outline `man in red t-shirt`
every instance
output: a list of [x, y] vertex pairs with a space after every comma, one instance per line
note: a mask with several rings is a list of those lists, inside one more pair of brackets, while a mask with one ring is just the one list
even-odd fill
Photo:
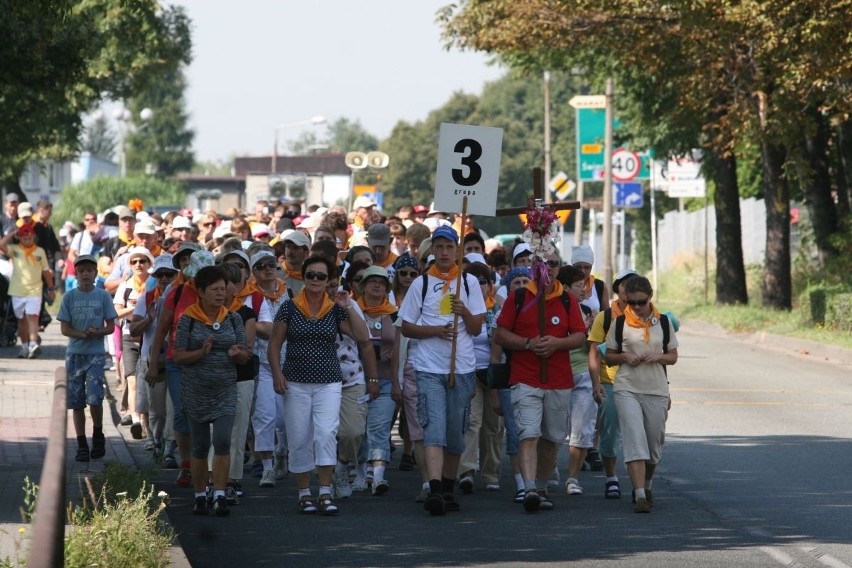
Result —
[[[532, 282], [525, 288], [511, 292], [505, 302], [497, 323], [495, 342], [511, 352], [511, 397], [520, 440], [520, 468], [524, 479], [526, 495], [523, 502], [525, 510], [552, 509], [552, 502], [547, 499], [546, 486], [536, 487], [536, 478], [545, 483], [553, 467], [557, 450], [567, 436], [568, 420], [573, 382], [569, 351], [581, 346], [585, 340], [585, 326], [579, 305], [575, 299], [563, 291], [562, 286], [556, 279], [560, 263], [558, 254], [554, 253], [546, 257], [551, 282], [545, 291], [545, 305], [544, 332], [540, 334], [536, 283]], [[542, 381], [541, 364], [546, 360], [546, 382]], [[524, 294], [520, 310], [516, 308], [518, 294]]]

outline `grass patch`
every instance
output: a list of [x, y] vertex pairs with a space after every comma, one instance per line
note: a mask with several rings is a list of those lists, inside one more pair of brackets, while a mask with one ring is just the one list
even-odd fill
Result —
[[794, 287], [794, 307], [790, 312], [764, 308], [761, 304], [760, 285], [763, 269], [758, 266], [747, 266], [747, 285], [750, 305], [730, 306], [715, 304], [715, 273], [709, 273], [708, 302], [704, 299], [705, 282], [702, 258], [682, 261], [675, 269], [660, 275], [656, 294], [658, 306], [662, 311], [672, 310], [680, 320], [695, 319], [718, 325], [730, 332], [741, 333], [752, 333], [760, 331], [818, 342], [852, 349], [852, 333], [827, 328], [810, 320], [810, 306], [800, 301], [807, 293], [806, 283]]

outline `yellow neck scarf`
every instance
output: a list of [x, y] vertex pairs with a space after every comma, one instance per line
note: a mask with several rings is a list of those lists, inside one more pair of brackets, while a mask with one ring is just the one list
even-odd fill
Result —
[[262, 291], [265, 298], [271, 302], [273, 302], [277, 300], [285, 293], [287, 288], [285, 282], [279, 279], [275, 279], [276, 287], [275, 291], [270, 293], [263, 289], [258, 287], [258, 290]]
[[39, 262], [34, 255], [35, 251], [39, 247], [34, 243], [28, 247], [26, 247], [21, 244], [18, 245], [21, 250], [24, 253], [26, 261], [36, 264]]
[[[562, 283], [557, 280], [552, 283], [553, 284], [552, 291], [545, 293], [545, 302], [549, 301], [555, 298], [559, 298], [562, 294], [564, 290]], [[537, 295], [538, 291], [537, 285], [534, 281], [530, 281], [525, 288], [530, 291], [533, 295]]]
[[392, 252], [389, 252], [387, 257], [385, 261], [381, 263], [377, 263], [377, 265], [386, 268], [390, 266], [396, 261], [398, 257], [399, 256]]
[[228, 310], [224, 307], [220, 307], [216, 316], [213, 320], [203, 311], [200, 300], [185, 310], [184, 314], [208, 326], [215, 326], [223, 321], [228, 316]]
[[143, 276], [141, 279], [134, 275], [130, 283], [134, 291], [136, 291], [139, 296], [145, 295], [147, 278]]
[[436, 264], [433, 264], [428, 270], [427, 274], [443, 281], [444, 283], [442, 292], [446, 294], [450, 288], [450, 283], [456, 280], [459, 275], [459, 269], [457, 265], [453, 265], [447, 274], [441, 273]]
[[260, 290], [258, 287], [254, 278], [247, 281], [245, 286], [241, 290], [236, 293], [235, 298], [240, 298], [244, 300], [247, 297], [251, 295], [255, 292]]
[[650, 337], [649, 330], [653, 323], [659, 321], [660, 313], [653, 303], [650, 303], [651, 315], [647, 319], [643, 319], [636, 315], [633, 310], [632, 306], [628, 305], [624, 312], [625, 321], [630, 327], [639, 328], [643, 328], [643, 343], [649, 343]]
[[293, 278], [291, 279], [302, 281], [303, 279], [300, 269], [291, 270], [287, 267], [286, 262], [281, 265], [285, 274], [285, 278]]
[[611, 312], [613, 317], [617, 317], [624, 314], [624, 310], [621, 307], [618, 300], [612, 300], [610, 304]]
[[585, 298], [591, 297], [590, 294], [594, 286], [595, 279], [594, 275], [590, 275], [585, 279], [584, 296]]
[[122, 241], [125, 245], [132, 246], [135, 244], [135, 240], [132, 234], [127, 234], [124, 230], [119, 230], [118, 237], [120, 241]]
[[390, 303], [390, 302], [386, 296], [381, 304], [374, 306], [367, 306], [365, 302], [365, 298], [361, 297], [357, 302], [359, 306], [365, 314], [373, 317], [378, 316], [390, 315], [398, 311], [396, 306]]
[[299, 311], [308, 319], [321, 319], [332, 309], [335, 304], [324, 292], [322, 295], [322, 302], [319, 310], [315, 315], [312, 311], [304, 288], [292, 301]]
[[161, 245], [157, 244], [149, 251], [152, 255], [155, 258], [159, 257], [163, 252]]

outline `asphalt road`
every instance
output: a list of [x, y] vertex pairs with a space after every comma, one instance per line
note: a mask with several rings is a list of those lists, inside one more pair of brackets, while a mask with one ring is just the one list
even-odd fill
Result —
[[506, 464], [502, 491], [459, 496], [462, 512], [432, 518], [413, 500], [419, 488], [417, 473], [396, 471], [397, 456], [388, 473], [392, 491], [381, 498], [362, 493], [340, 502], [339, 517], [300, 516], [296, 512], [296, 490], [291, 477], [271, 489], [260, 489], [248, 470], [245, 478], [246, 495], [228, 518], [191, 516], [191, 491], [174, 486], [175, 472], [162, 472], [158, 485], [173, 496], [169, 514], [192, 566], [349, 566], [529, 566], [545, 564], [611, 567], [763, 566], [852, 566], [852, 442], [852, 363], [827, 363], [737, 340], [681, 333], [680, 362], [669, 371], [673, 396], [666, 444], [654, 487], [655, 508], [649, 516], [632, 514], [629, 479], [620, 467], [624, 497], [617, 501], [603, 499], [604, 480], [600, 473], [582, 472], [580, 481], [587, 493], [579, 497], [556, 493], [554, 511], [529, 514], [511, 500], [514, 487]]

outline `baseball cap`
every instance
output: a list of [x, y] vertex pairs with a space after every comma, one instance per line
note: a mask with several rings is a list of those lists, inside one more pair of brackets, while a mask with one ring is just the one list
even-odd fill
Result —
[[369, 246], [382, 246], [386, 247], [389, 246], [391, 239], [390, 229], [385, 223], [376, 223], [369, 226], [368, 230], [367, 239]]
[[424, 205], [420, 204], [413, 206], [413, 211], [416, 213], [427, 213], [429, 209], [429, 208]]
[[134, 235], [152, 235], [156, 233], [159, 229], [152, 219], [146, 218], [141, 221], [137, 222], [137, 223], [134, 229]]
[[371, 277], [380, 277], [389, 283], [390, 281], [388, 274], [387, 269], [377, 265], [373, 265], [364, 270], [361, 274], [362, 278], [362, 282], [366, 280]]
[[237, 256], [245, 262], [246, 266], [250, 267], [250, 260], [247, 254], [242, 250], [232, 250], [223, 255], [223, 260], [229, 259], [227, 257]]
[[33, 208], [31, 203], [26, 201], [20, 203], [18, 207], [18, 217], [31, 217], [33, 214]]
[[290, 242], [298, 246], [305, 248], [309, 248], [311, 243], [309, 238], [302, 231], [294, 230], [281, 240], [286, 243], [286, 242]]
[[469, 263], [479, 263], [487, 266], [487, 263], [485, 257], [479, 253], [469, 253], [464, 256], [464, 260]]
[[616, 274], [613, 283], [613, 290], [616, 294], [621, 283], [635, 276], [638, 276], [638, 273], [634, 270], [630, 268], [625, 268], [627, 269], [623, 269]]
[[21, 225], [21, 226], [17, 228], [17, 236], [23, 236], [33, 234], [35, 234], [35, 229], [34, 224], [30, 223], [26, 223]]
[[446, 215], [447, 213], [443, 211], [436, 209], [435, 204], [433, 201], [430, 205], [427, 215], [438, 214], [442, 214]]
[[131, 218], [136, 219], [135, 213], [128, 207], [123, 205], [114, 208], [113, 211], [118, 215], [119, 219], [127, 218]]
[[175, 216], [172, 222], [172, 229], [192, 229], [193, 227], [192, 223], [186, 217], [182, 216]]
[[526, 243], [519, 243], [513, 251], [513, 258], [512, 256], [513, 263], [521, 254], [528, 253], [532, 253], [530, 246]]
[[269, 228], [265, 225], [261, 223], [258, 223], [252, 226], [251, 231], [253, 237], [267, 236], [271, 235], [270, 234]]
[[16, 202], [14, 203], [20, 202], [20, 198], [18, 194], [13, 192], [12, 193], [8, 193], [5, 198], [5, 202], [9, 203], [12, 202]]
[[177, 270], [173, 265], [173, 255], [166, 253], [164, 253], [156, 258], [152, 266], [148, 271], [151, 274], [155, 274], [161, 270], [166, 270], [174, 272], [177, 272]]
[[443, 225], [435, 229], [435, 230], [432, 234], [432, 243], [438, 238], [444, 238], [452, 241], [457, 244], [458, 242], [458, 234], [451, 226], [447, 225]]
[[93, 255], [87, 254], [79, 255], [74, 259], [74, 265], [75, 267], [82, 263], [87, 262], [97, 265], [97, 261]]
[[357, 197], [353, 203], [353, 210], [356, 210], [360, 208], [366, 208], [375, 207], [377, 204], [373, 199], [365, 195], [360, 195], [362, 196]]
[[179, 269], [180, 260], [185, 256], [190, 255], [196, 251], [201, 250], [201, 246], [193, 242], [183, 242], [179, 247], [176, 253], [171, 257], [172, 265], [175, 269]]
[[251, 256], [250, 262], [250, 266], [252, 269], [261, 261], [266, 258], [270, 258], [275, 261], [277, 260], [275, 255], [272, 251], [266, 250], [261, 250]]

